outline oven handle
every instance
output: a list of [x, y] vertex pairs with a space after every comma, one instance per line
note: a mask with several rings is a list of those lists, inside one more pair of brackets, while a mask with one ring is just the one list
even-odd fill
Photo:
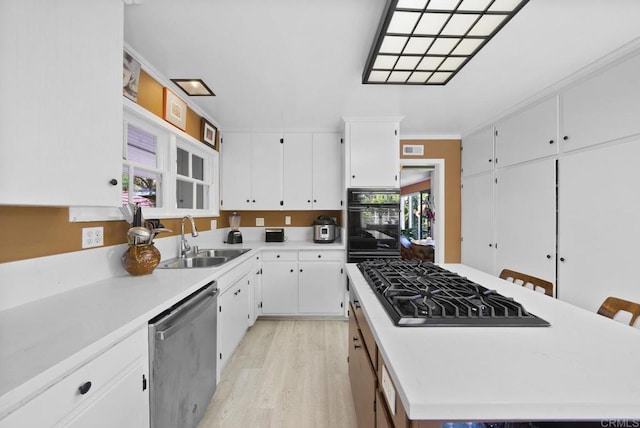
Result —
[[209, 290], [201, 295], [202, 299], [198, 303], [193, 306], [184, 306], [168, 316], [167, 319], [172, 318], [176, 320], [176, 322], [171, 324], [168, 328], [156, 332], [156, 338], [161, 341], [164, 341], [181, 329], [185, 324], [189, 323], [199, 316], [210, 304], [212, 300], [216, 299], [219, 292], [218, 288], [213, 290]]

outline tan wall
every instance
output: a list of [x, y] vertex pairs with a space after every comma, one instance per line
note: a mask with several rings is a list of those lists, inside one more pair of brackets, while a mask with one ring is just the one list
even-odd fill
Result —
[[[444, 159], [445, 163], [445, 175], [444, 179], [445, 193], [445, 213], [446, 217], [445, 226], [445, 262], [450, 263], [459, 263], [461, 259], [461, 152], [461, 140], [401, 140], [400, 155], [402, 159]], [[418, 145], [420, 144], [424, 146], [424, 157], [408, 156], [402, 156], [402, 146], [405, 144]]]

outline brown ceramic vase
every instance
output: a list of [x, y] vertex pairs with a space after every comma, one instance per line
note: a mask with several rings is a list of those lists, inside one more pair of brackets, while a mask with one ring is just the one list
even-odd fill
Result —
[[125, 269], [128, 273], [134, 276], [146, 275], [152, 273], [159, 263], [161, 258], [161, 255], [158, 249], [152, 244], [140, 244], [138, 245], [129, 245], [129, 247], [122, 257], [122, 262]]

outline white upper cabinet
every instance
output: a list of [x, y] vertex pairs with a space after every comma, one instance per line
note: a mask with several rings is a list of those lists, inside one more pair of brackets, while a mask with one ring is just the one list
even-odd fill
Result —
[[483, 172], [492, 171], [494, 162], [494, 130], [493, 126], [489, 126], [462, 139], [462, 162], [463, 176], [468, 176]]
[[636, 56], [591, 78], [568, 88], [561, 93], [562, 124], [561, 131], [562, 141], [564, 152], [640, 133], [640, 68], [640, 56]]
[[251, 133], [225, 133], [222, 138], [221, 151], [221, 183], [222, 187], [221, 194], [221, 208], [227, 210], [232, 209], [243, 210], [251, 209]]
[[313, 209], [318, 210], [338, 210], [342, 209], [342, 202], [344, 190], [343, 183], [343, 166], [342, 145], [339, 133], [313, 133], [313, 164], [312, 169], [313, 181]]
[[357, 188], [380, 187], [399, 188], [399, 119], [385, 121], [381, 120], [351, 121], [345, 119], [345, 129], [347, 164], [346, 181], [348, 187]]
[[252, 185], [252, 210], [278, 210], [282, 208], [282, 182], [283, 160], [282, 152], [283, 148], [282, 139], [282, 134], [277, 132], [252, 133], [251, 179]]
[[313, 150], [313, 137], [311, 133], [284, 133], [284, 164], [283, 199], [284, 203], [283, 208], [289, 210], [308, 210], [312, 208], [313, 188], [312, 178]]
[[284, 159], [283, 172], [283, 208], [289, 210], [341, 210], [342, 190], [342, 152], [339, 134], [331, 133], [292, 132], [284, 134], [283, 155]]
[[557, 154], [558, 140], [558, 119], [557, 96], [554, 96], [523, 111], [517, 113], [501, 121], [496, 124], [496, 167], [502, 167]]
[[0, 204], [21, 205], [48, 205], [121, 206], [122, 109], [123, 2], [111, 0], [98, 0], [89, 2], [66, 0], [54, 1], [0, 1], [0, 133]]
[[263, 133], [233, 132], [224, 134], [221, 147], [222, 166], [221, 164], [222, 177], [221, 181], [222, 189], [221, 207], [225, 210], [281, 210], [282, 192], [282, 152], [281, 133]]

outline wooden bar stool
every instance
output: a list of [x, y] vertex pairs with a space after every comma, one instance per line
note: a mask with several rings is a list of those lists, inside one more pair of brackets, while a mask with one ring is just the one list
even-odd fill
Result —
[[[535, 291], [542, 292], [547, 295], [553, 297], [553, 285], [551, 282], [529, 275], [507, 269], [503, 269], [499, 276], [501, 278], [523, 286], [523, 287], [531, 288]], [[528, 284], [532, 285], [529, 287]]]
[[615, 297], [607, 297], [598, 310], [597, 313], [606, 317], [613, 319], [618, 312], [623, 311], [631, 313], [632, 317], [629, 323], [632, 327], [640, 315], [640, 304], [619, 298]]

